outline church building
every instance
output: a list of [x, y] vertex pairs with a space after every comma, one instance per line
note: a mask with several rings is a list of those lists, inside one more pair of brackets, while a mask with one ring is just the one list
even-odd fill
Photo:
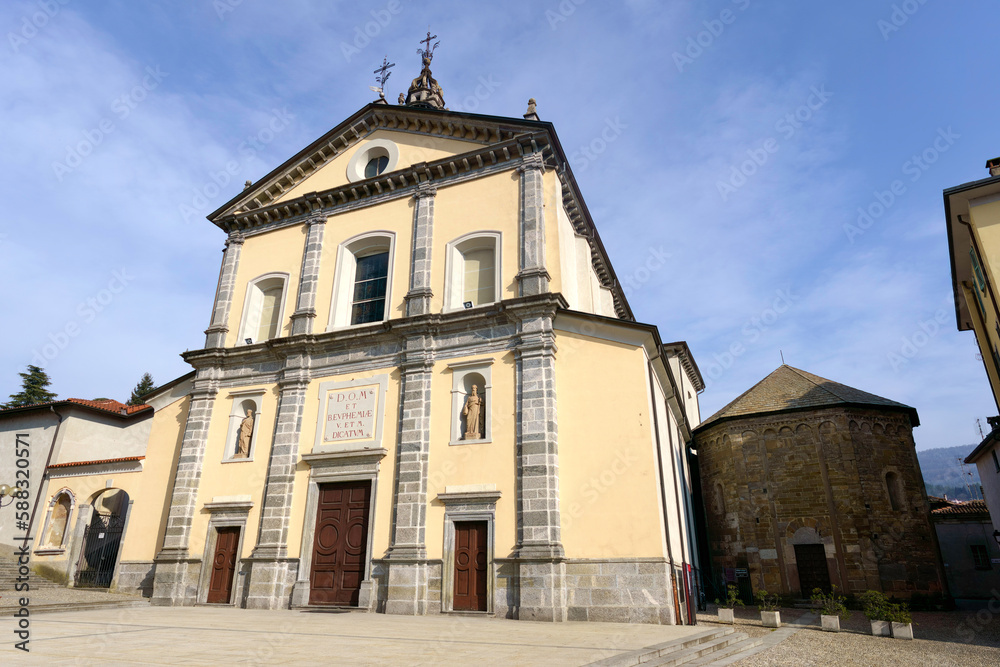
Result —
[[[533, 99], [523, 117], [510, 118], [449, 111], [430, 67], [434, 49], [423, 50], [422, 70], [396, 105], [381, 95], [209, 215], [227, 238], [205, 348], [183, 353], [194, 374], [155, 399], [158, 404], [140, 474], [162, 489], [161, 502], [131, 503], [117, 579], [122, 586], [148, 587], [155, 605], [217, 604], [259, 609], [337, 607], [410, 615], [467, 611], [528, 620], [693, 623], [698, 561], [688, 456], [703, 380], [685, 342], [663, 343], [656, 327], [635, 320], [551, 123], [539, 120]], [[86, 476], [60, 480], [60, 488], [82, 483]]]

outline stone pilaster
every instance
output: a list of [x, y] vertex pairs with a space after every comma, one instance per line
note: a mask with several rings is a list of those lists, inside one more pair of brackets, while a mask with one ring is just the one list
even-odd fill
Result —
[[315, 303], [319, 277], [319, 271], [323, 245], [323, 240], [327, 216], [323, 213], [318, 213], [307, 221], [307, 234], [300, 275], [300, 280], [296, 310], [291, 317], [292, 335], [312, 333], [316, 314]]
[[425, 536], [431, 405], [431, 387], [433, 359], [430, 336], [416, 336], [407, 341], [407, 350], [402, 368], [402, 400], [395, 496], [396, 503], [391, 545], [386, 556], [388, 571], [388, 585], [386, 614], [421, 615], [426, 613], [428, 592]]
[[520, 219], [519, 223], [520, 249], [520, 269], [517, 275], [520, 296], [528, 296], [548, 292], [550, 276], [546, 269], [545, 260], [545, 230], [543, 181], [544, 165], [541, 155], [536, 153], [525, 157], [523, 163], [517, 170], [520, 175]]
[[567, 616], [564, 552], [561, 542], [558, 473], [558, 439], [555, 384], [555, 347], [551, 313], [521, 320], [521, 341], [516, 350], [517, 413], [518, 425], [517, 452], [518, 474], [518, 542], [515, 553], [519, 563], [520, 599], [519, 618], [524, 620], [565, 621]]
[[415, 202], [410, 276], [410, 288], [405, 297], [406, 303], [406, 316], [429, 314], [432, 294], [431, 283], [431, 262], [433, 230], [434, 205], [436, 189], [425, 185], [420, 185], [414, 195]]
[[235, 288], [236, 275], [244, 237], [240, 232], [235, 231], [230, 233], [225, 245], [223, 260], [210, 327], [206, 331], [206, 348], [216, 348], [225, 346], [225, 341], [228, 330], [228, 319]]
[[190, 560], [188, 549], [193, 518], [196, 511], [197, 497], [211, 417], [218, 388], [215, 379], [196, 377], [179, 455], [164, 536], [163, 547], [156, 557], [157, 564], [151, 604], [167, 606], [195, 604], [197, 591], [195, 586], [190, 585], [192, 575], [189, 571]]
[[250, 570], [247, 583], [246, 608], [275, 609], [288, 607], [291, 586], [295, 579], [297, 559], [287, 559], [287, 548], [296, 465], [298, 461], [302, 416], [309, 379], [308, 370], [302, 367], [303, 358], [289, 359], [290, 368], [286, 369], [284, 378], [279, 382], [280, 396], [261, 511], [261, 519], [257, 543], [249, 559]]

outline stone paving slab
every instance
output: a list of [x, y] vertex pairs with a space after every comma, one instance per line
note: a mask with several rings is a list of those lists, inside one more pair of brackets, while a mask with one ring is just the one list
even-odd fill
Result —
[[148, 607], [48, 614], [31, 618], [30, 654], [14, 649], [16, 618], [0, 618], [0, 665], [204, 665], [217, 664], [432, 665], [469, 663], [480, 665], [581, 665], [614, 655], [705, 631], [704, 627], [571, 622], [547, 623], [445, 615], [422, 617], [279, 610], [269, 611], [203, 607], [183, 608]]

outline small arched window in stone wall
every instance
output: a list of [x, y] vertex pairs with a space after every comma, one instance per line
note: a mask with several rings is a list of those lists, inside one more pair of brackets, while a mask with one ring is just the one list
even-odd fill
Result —
[[720, 482], [716, 482], [714, 487], [713, 502], [713, 509], [715, 513], [721, 516], [724, 516], [726, 512], [725, 502], [723, 486]]
[[59, 548], [63, 545], [70, 514], [72, 509], [72, 505], [70, 497], [68, 493], [62, 492], [56, 498], [53, 503], [48, 533], [44, 545]]
[[893, 472], [888, 472], [885, 476], [885, 481], [888, 493], [891, 509], [894, 511], [901, 511], [904, 506], [903, 501], [902, 484], [897, 473]]

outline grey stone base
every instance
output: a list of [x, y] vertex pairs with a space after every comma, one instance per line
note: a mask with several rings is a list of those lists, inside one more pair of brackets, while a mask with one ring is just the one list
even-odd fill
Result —
[[153, 585], [155, 569], [155, 561], [123, 561], [118, 564], [117, 579], [113, 592], [132, 593], [138, 592], [144, 597], [151, 597], [153, 593]]
[[521, 560], [518, 564], [519, 598], [518, 619], [535, 621], [558, 622], [567, 620], [566, 572], [565, 561], [527, 561]]
[[[386, 595], [383, 613], [401, 615], [426, 615], [429, 610], [429, 583], [431, 564], [426, 561], [386, 560], [382, 563], [386, 570]], [[436, 611], [440, 611], [440, 566], [438, 563], [436, 582]]]
[[201, 559], [178, 558], [166, 556], [156, 558], [152, 593], [150, 604], [157, 606], [192, 606], [197, 603], [198, 582], [201, 566]]
[[242, 559], [243, 566], [247, 571], [243, 607], [250, 609], [286, 609], [290, 607], [292, 589], [296, 582], [299, 560], [295, 558], [251, 558]]
[[622, 622], [629, 623], [674, 624], [675, 619], [668, 563], [660, 561], [623, 560], [573, 560], [565, 562], [565, 582], [567, 594], [567, 619], [573, 621]]
[[494, 585], [493, 611], [495, 616], [499, 618], [514, 619], [518, 618], [519, 598], [519, 569], [516, 561], [509, 560], [495, 559], [494, 563], [496, 574]]

